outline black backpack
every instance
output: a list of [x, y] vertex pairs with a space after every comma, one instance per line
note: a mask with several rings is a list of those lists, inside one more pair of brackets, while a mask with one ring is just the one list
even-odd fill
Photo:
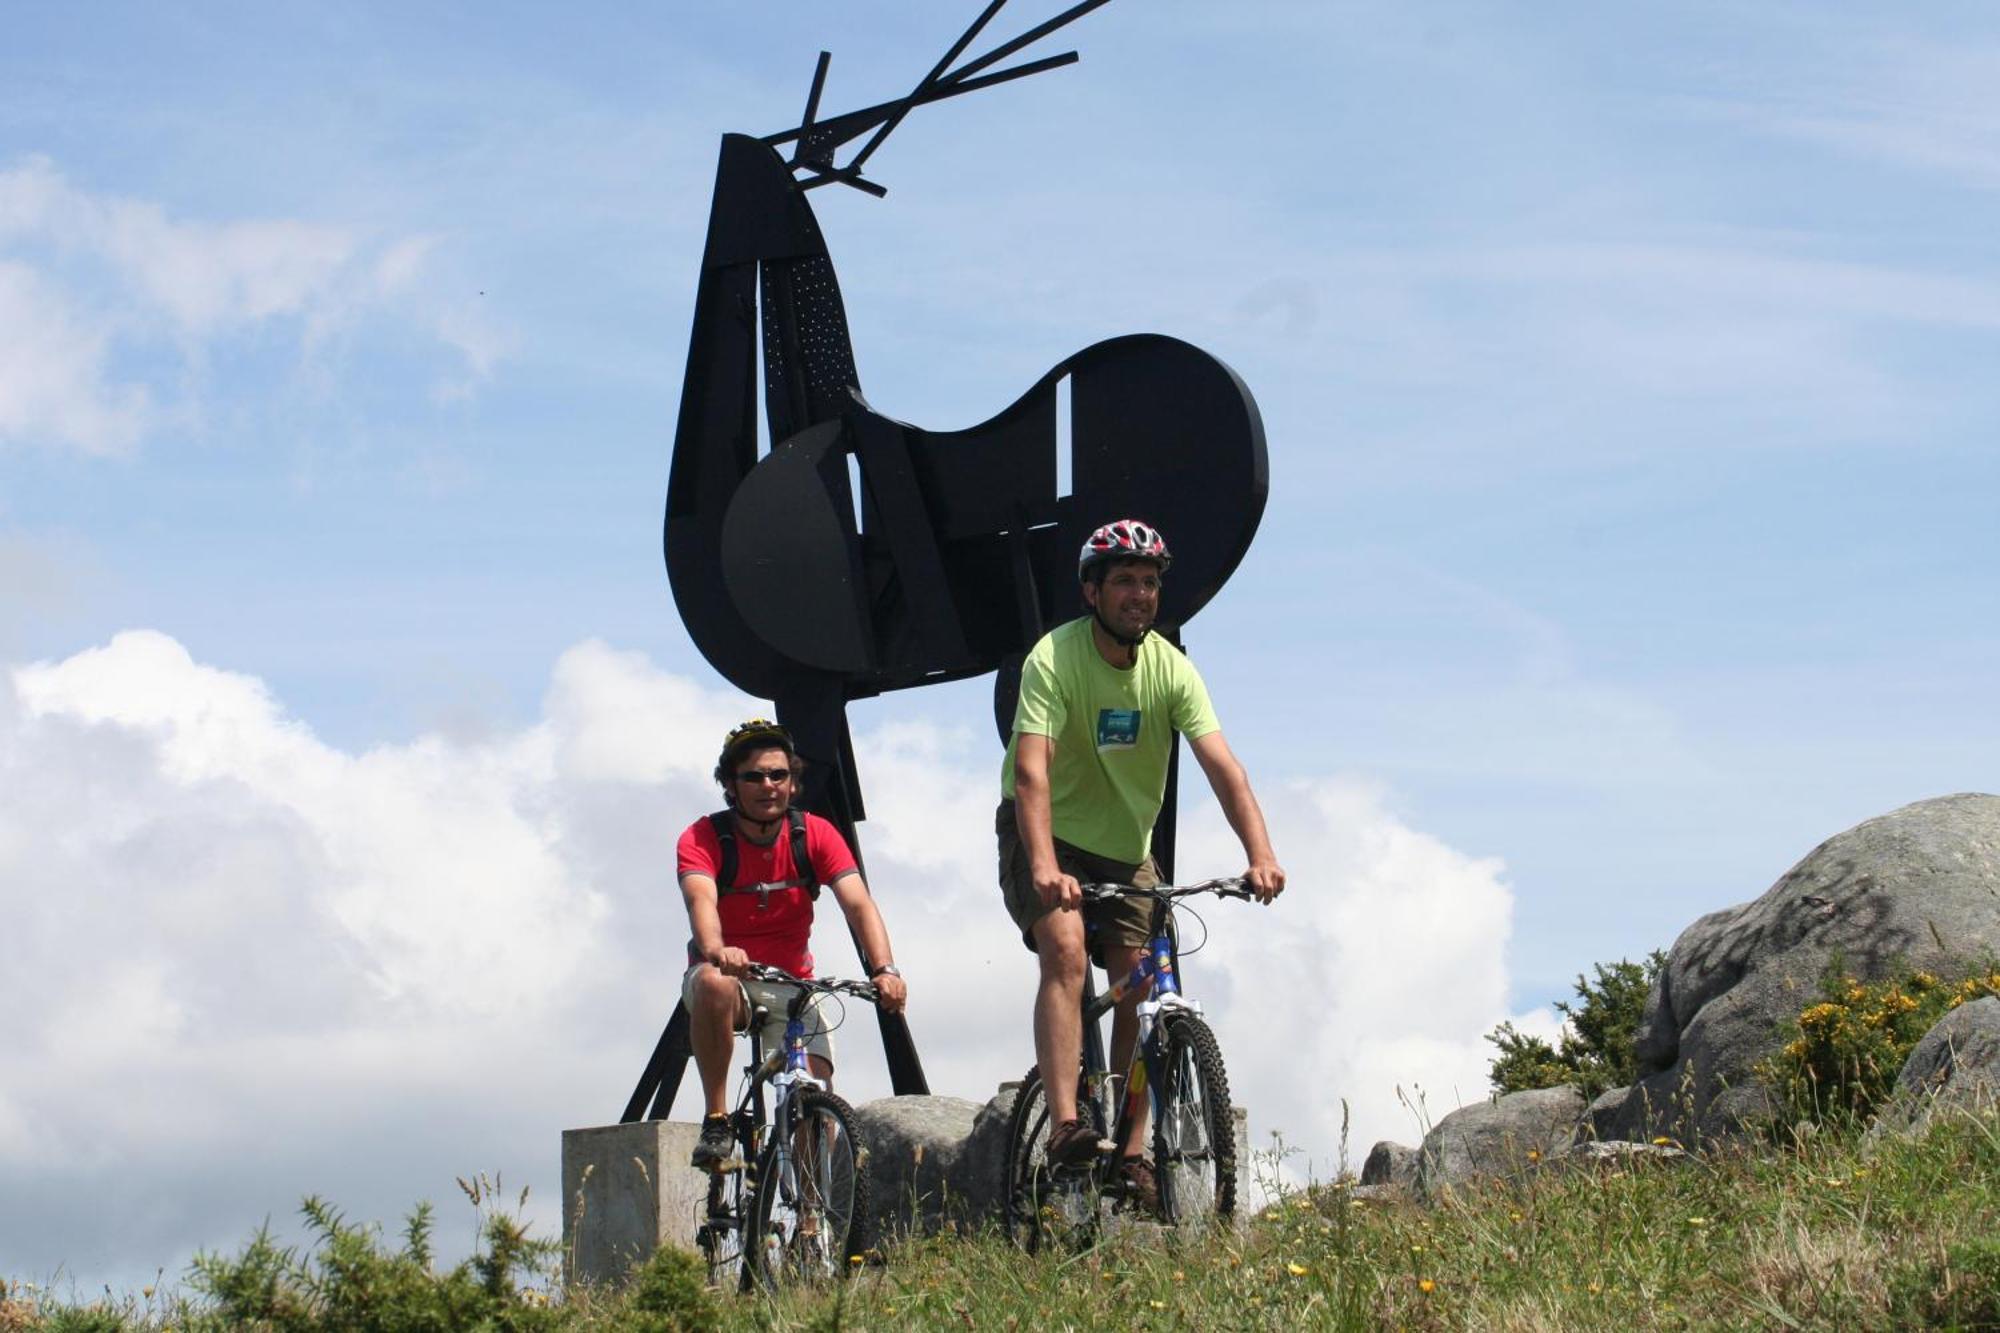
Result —
[[734, 887], [739, 865], [739, 852], [734, 827], [734, 812], [727, 810], [712, 813], [708, 817], [720, 843], [721, 861], [717, 877], [718, 895], [755, 892], [760, 895], [760, 906], [767, 904], [770, 892], [777, 889], [805, 888], [814, 902], [818, 899], [820, 888], [807, 849], [805, 812], [792, 807], [787, 814], [795, 879], [783, 882]]

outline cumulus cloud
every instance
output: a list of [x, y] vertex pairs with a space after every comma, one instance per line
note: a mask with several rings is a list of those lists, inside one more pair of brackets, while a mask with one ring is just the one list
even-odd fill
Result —
[[[430, 236], [372, 237], [352, 227], [293, 219], [234, 219], [215, 222], [176, 218], [157, 202], [89, 192], [68, 181], [46, 157], [29, 157], [0, 173], [0, 335], [15, 353], [0, 370], [0, 439], [65, 446], [100, 455], [128, 452], [167, 409], [187, 368], [200, 369], [214, 349], [283, 321], [294, 328], [302, 365], [323, 377], [315, 362], [361, 321], [378, 314], [413, 326], [453, 351], [457, 365], [431, 388], [434, 397], [465, 397], [487, 378], [510, 344], [505, 335], [468, 304], [436, 298], [424, 289], [439, 243]], [[165, 350], [172, 365], [147, 367]]]
[[[614, 1119], [674, 999], [685, 927], [669, 864], [677, 832], [716, 799], [708, 772], [718, 734], [758, 704], [661, 671], [641, 655], [584, 642], [558, 659], [536, 724], [479, 741], [425, 736], [352, 754], [323, 742], [257, 679], [199, 662], [168, 635], [137, 630], [61, 661], [20, 666], [0, 677], [0, 877], [11, 940], [0, 1005], [13, 1019], [7, 1077], [0, 1084], [0, 1248], [18, 1275], [135, 1281], [201, 1247], [230, 1247], [308, 1192], [326, 1192], [357, 1216], [385, 1217], [448, 1191], [452, 1175], [495, 1167], [536, 1188], [535, 1217], [553, 1230], [559, 1130]], [[1411, 1134], [1396, 1089], [1424, 1089], [1436, 1114], [1483, 1085], [1482, 1033], [1507, 1014], [1504, 952], [1512, 901], [1499, 869], [1410, 828], [1362, 783], [1274, 785], [1264, 799], [1296, 887], [1272, 910], [1213, 904], [1207, 948], [1189, 964], [1259, 1132], [1279, 1129], [1324, 1174], [1338, 1150], [1340, 1098], [1353, 1103], [1356, 1134]], [[1031, 1063], [1027, 1018], [1033, 967], [997, 903], [990, 832], [997, 757], [985, 730], [892, 724], [856, 736], [870, 807], [862, 848], [913, 988], [911, 1020], [933, 1089], [982, 1100]], [[842, 1033], [841, 1087], [859, 1101], [888, 1090], [871, 1020], [857, 1012]], [[1227, 832], [1195, 795], [1182, 863], [1225, 872], [1240, 859]], [[854, 967], [829, 895], [817, 944], [825, 971]]]

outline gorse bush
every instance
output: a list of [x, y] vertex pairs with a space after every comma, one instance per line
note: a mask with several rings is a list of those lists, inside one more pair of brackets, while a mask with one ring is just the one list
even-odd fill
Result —
[[1493, 1091], [1503, 1094], [1575, 1083], [1591, 1099], [1611, 1088], [1630, 1085], [1639, 1074], [1634, 1044], [1648, 994], [1666, 960], [1664, 952], [1655, 949], [1641, 964], [1626, 960], [1594, 966], [1594, 981], [1579, 974], [1575, 983], [1576, 1002], [1558, 1001], [1555, 1007], [1564, 1016], [1565, 1028], [1557, 1045], [1503, 1023], [1485, 1038], [1499, 1050], [1488, 1068]]
[[1802, 1010], [1797, 1020], [1797, 1034], [1759, 1072], [1777, 1094], [1779, 1125], [1867, 1120], [1886, 1099], [1912, 1049], [1944, 1014], [1971, 1000], [2000, 993], [2000, 966], [1987, 963], [1951, 981], [1925, 970], [1867, 983], [1847, 974], [1838, 959], [1822, 980], [1822, 999]]

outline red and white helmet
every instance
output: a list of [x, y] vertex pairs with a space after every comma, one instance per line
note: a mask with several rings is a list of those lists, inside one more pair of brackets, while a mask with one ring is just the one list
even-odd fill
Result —
[[1098, 562], [1113, 559], [1146, 559], [1156, 561], [1162, 573], [1171, 565], [1172, 558], [1163, 535], [1155, 528], [1140, 520], [1127, 518], [1098, 527], [1085, 541], [1080, 551], [1078, 569], [1079, 580], [1083, 581], [1091, 567]]

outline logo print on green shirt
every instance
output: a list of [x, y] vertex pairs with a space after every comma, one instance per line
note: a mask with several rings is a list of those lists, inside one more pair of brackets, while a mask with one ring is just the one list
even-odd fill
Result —
[[1097, 746], [1098, 750], [1134, 748], [1138, 742], [1142, 710], [1105, 708], [1099, 711], [1097, 725]]

